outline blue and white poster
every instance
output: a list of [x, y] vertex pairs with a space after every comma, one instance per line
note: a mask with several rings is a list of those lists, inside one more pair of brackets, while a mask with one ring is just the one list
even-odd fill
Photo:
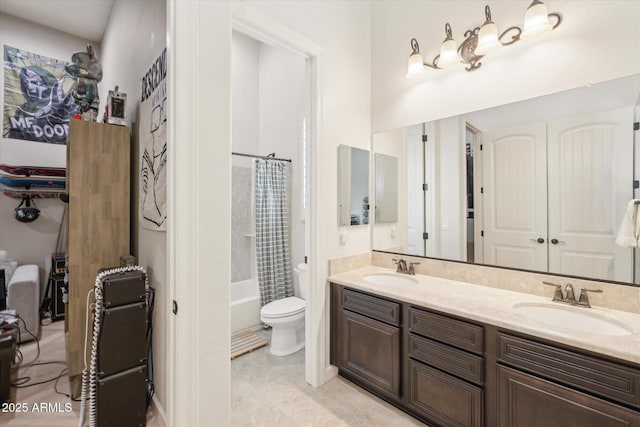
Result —
[[66, 73], [65, 66], [69, 63], [4, 45], [4, 106], [3, 137], [8, 138], [66, 145], [70, 120], [79, 110], [72, 96], [75, 80]]

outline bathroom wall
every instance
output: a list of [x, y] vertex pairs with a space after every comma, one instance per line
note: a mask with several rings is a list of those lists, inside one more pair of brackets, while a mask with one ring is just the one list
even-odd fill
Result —
[[[259, 154], [259, 104], [256, 100], [259, 92], [259, 42], [234, 30], [232, 38], [232, 150], [236, 152], [251, 154]], [[254, 239], [251, 235], [253, 231], [252, 197], [253, 163], [250, 158], [235, 156], [231, 156], [232, 165], [231, 216], [231, 283], [251, 278], [253, 265], [253, 253]]]
[[585, 2], [550, 0], [545, 2], [550, 12], [559, 12], [563, 18], [561, 25], [553, 31], [532, 40], [524, 40], [486, 56], [480, 69], [468, 73], [464, 69], [440, 70], [428, 70], [423, 76], [412, 79], [405, 79], [411, 37], [417, 38], [423, 58], [428, 62], [439, 53], [439, 46], [444, 37], [444, 24], [450, 22], [455, 40], [462, 41], [464, 31], [484, 23], [484, 4], [490, 4], [493, 19], [501, 31], [512, 25], [521, 25], [529, 0], [485, 2], [456, 0], [438, 0], [425, 2], [381, 0], [373, 2], [372, 63], [372, 131], [377, 132], [504, 104], [616, 78], [640, 72], [640, 27], [638, 23], [640, 15], [640, 2], [619, 0], [596, 0]]
[[[289, 178], [289, 197], [290, 247], [292, 268], [304, 261], [305, 235], [303, 201], [303, 168], [304, 164], [303, 151], [303, 120], [305, 116], [306, 74], [305, 59], [300, 55], [279, 47], [261, 44], [259, 52], [259, 91], [258, 95], [259, 107], [259, 154], [264, 155], [275, 152], [277, 157], [293, 160], [288, 164]], [[295, 285], [298, 281], [297, 275], [291, 274]]]
[[[21, 223], [14, 219], [14, 210], [21, 201], [0, 195], [0, 249], [7, 250], [9, 257], [21, 264], [35, 264], [39, 266], [41, 282], [41, 294], [44, 293], [51, 255], [55, 250], [64, 209], [64, 203], [56, 199], [44, 199], [35, 201], [36, 205], [41, 211], [40, 217], [32, 223]], [[86, 50], [87, 40], [5, 14], [0, 14], [0, 50], [5, 45], [64, 61], [70, 61], [73, 53]], [[54, 167], [66, 167], [66, 145], [62, 145], [1, 138], [0, 145], [0, 163], [16, 165], [38, 165]], [[4, 88], [4, 67], [0, 67], [0, 80]], [[4, 90], [0, 90], [0, 105], [4, 105]], [[96, 48], [97, 54], [100, 58], [100, 45], [92, 43]]]

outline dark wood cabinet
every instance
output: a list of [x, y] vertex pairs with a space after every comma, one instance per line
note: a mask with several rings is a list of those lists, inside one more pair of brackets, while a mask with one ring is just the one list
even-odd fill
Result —
[[332, 336], [331, 362], [339, 368], [340, 374], [384, 398], [394, 400], [400, 397], [401, 354], [400, 303], [347, 289], [335, 288], [332, 291], [332, 299], [338, 306], [332, 306]]
[[619, 426], [640, 427], [640, 369], [607, 360], [553, 344], [504, 332], [496, 332], [497, 368], [497, 410], [499, 427], [608, 427]]
[[484, 376], [483, 339], [484, 335], [482, 326], [474, 324], [416, 307], [409, 307], [408, 312], [408, 355], [407, 365], [408, 371], [406, 401], [410, 409], [431, 424], [449, 427], [482, 427], [484, 423], [484, 395], [483, 384]]
[[331, 289], [331, 363], [338, 367], [341, 375], [434, 427], [640, 427], [640, 366], [491, 325], [477, 322], [332, 284]]
[[498, 427], [640, 427], [640, 413], [636, 411], [551, 382], [504, 366], [498, 366]]
[[398, 397], [400, 388], [400, 332], [399, 328], [344, 310], [342, 317], [342, 335], [341, 358], [342, 362], [340, 369], [347, 371], [380, 393], [388, 394], [394, 397]]
[[409, 408], [430, 423], [440, 426], [458, 426], [479, 427], [483, 425], [483, 389], [425, 364], [410, 359], [408, 363], [409, 375], [409, 392], [407, 398]]

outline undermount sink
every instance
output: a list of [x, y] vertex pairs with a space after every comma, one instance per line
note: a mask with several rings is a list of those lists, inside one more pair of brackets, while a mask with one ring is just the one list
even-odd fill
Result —
[[622, 323], [596, 313], [590, 312], [588, 308], [574, 307], [570, 306], [530, 303], [520, 303], [513, 306], [515, 312], [533, 320], [546, 324], [553, 328], [558, 328], [593, 334], [615, 336], [632, 334], [632, 330]]
[[363, 279], [368, 282], [375, 284], [384, 285], [404, 285], [417, 284], [418, 280], [409, 276], [397, 274], [386, 274], [372, 274], [364, 276]]

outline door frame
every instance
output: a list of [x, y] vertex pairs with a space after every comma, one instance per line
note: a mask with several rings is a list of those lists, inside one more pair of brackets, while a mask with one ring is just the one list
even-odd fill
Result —
[[325, 296], [324, 286], [318, 286], [318, 272], [317, 261], [318, 257], [317, 220], [318, 216], [316, 199], [317, 195], [319, 162], [318, 149], [321, 136], [320, 130], [322, 121], [320, 103], [322, 96], [322, 86], [321, 82], [323, 57], [323, 49], [312, 41], [266, 16], [254, 9], [240, 2], [234, 2], [231, 7], [232, 17], [232, 29], [267, 44], [284, 48], [304, 57], [306, 65], [306, 116], [311, 120], [308, 124], [307, 159], [306, 167], [308, 172], [306, 186], [308, 190], [305, 199], [306, 206], [305, 215], [305, 251], [308, 267], [305, 275], [307, 302], [305, 312], [305, 380], [316, 388], [325, 382], [325, 368], [329, 362], [323, 349], [328, 347], [326, 338], [327, 334], [323, 312]]

